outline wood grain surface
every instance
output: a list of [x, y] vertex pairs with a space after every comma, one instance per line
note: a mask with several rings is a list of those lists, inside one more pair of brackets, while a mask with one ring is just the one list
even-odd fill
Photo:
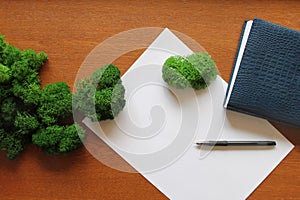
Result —
[[[185, 34], [192, 38], [203, 46], [213, 57], [223, 78], [228, 82], [240, 34], [241, 28], [244, 21], [256, 17], [271, 21], [300, 31], [300, 1], [261, 0], [243, 1], [232, 0], [224, 1], [169, 0], [135, 1], [45, 1], [41, 0], [31, 1], [9, 1], [1, 0], [0, 5], [0, 31], [9, 43], [23, 49], [29, 48], [46, 52], [49, 56], [49, 60], [41, 71], [42, 85], [65, 80], [72, 88], [78, 70], [85, 58], [91, 50], [106, 39], [120, 32], [141, 27], [167, 27]], [[40, 151], [37, 147], [31, 145], [14, 161], [7, 160], [4, 153], [0, 153], [0, 199], [145, 199], [165, 199], [167, 198], [138, 173], [125, 173], [106, 166], [93, 157], [86, 149], [82, 148], [67, 155], [57, 156], [48, 155]], [[248, 199], [300, 199], [300, 130], [283, 125], [273, 124], [296, 146], [283, 161], [251, 195]], [[115, 62], [124, 73], [143, 51], [139, 49], [125, 54]], [[125, 164], [122, 160], [111, 150], [103, 144], [98, 153], [109, 159], [113, 158], [116, 163]], [[102, 143], [97, 137], [90, 133], [88, 138], [92, 146]]]

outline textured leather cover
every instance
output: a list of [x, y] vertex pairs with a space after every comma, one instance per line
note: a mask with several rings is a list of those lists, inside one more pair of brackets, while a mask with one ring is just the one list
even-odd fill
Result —
[[[226, 108], [229, 109], [267, 119], [273, 121], [281, 122], [295, 126], [300, 127], [300, 32], [259, 19], [254, 19], [252, 26], [246, 45], [238, 73]], [[242, 35], [245, 27], [244, 24]], [[230, 80], [229, 85], [232, 84]], [[238, 48], [237, 56], [239, 51]]]

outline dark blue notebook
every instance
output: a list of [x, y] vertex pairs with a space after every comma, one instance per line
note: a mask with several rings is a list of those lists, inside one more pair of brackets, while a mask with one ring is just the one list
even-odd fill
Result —
[[300, 32], [296, 30], [291, 29], [259, 19], [250, 20], [245, 22], [241, 36], [238, 49], [226, 95], [224, 102], [224, 107], [228, 109], [248, 114], [267, 119], [271, 121], [280, 122], [300, 127]]

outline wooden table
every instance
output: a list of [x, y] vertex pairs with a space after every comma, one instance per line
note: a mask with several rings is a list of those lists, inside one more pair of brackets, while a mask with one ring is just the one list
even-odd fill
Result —
[[[292, 1], [283, 1], [277, 0], [269, 1], [263, 0], [241, 1], [192, 1], [184, 0], [164, 1], [160, 0], [144, 1], [109, 1], [105, 3], [101, 1], [57, 1], [49, 2], [40, 0], [34, 1], [2, 1], [0, 3], [0, 32], [5, 35], [8, 42], [20, 48], [31, 48], [37, 51], [45, 51], [49, 56], [49, 61], [41, 71], [42, 85], [65, 80], [72, 88], [77, 71], [85, 58], [94, 47], [109, 37], [126, 30], [143, 27], [167, 27], [185, 34], [189, 36], [205, 47], [215, 60], [223, 78], [228, 82], [242, 26], [244, 20], [259, 17], [300, 31], [300, 2], [296, 0]], [[67, 155], [59, 156], [47, 155], [31, 144], [15, 161], [7, 160], [4, 153], [0, 153], [0, 189], [1, 199], [152, 199], [165, 199], [167, 198], [139, 174], [121, 172], [108, 167], [98, 161], [84, 148], [78, 150]], [[256, 189], [249, 199], [300, 199], [300, 130], [282, 125], [274, 124], [296, 147], [292, 151], [261, 185]], [[137, 50], [126, 54], [116, 61], [123, 74], [134, 61], [143, 51]], [[103, 148], [103, 155], [118, 157], [108, 148]]]

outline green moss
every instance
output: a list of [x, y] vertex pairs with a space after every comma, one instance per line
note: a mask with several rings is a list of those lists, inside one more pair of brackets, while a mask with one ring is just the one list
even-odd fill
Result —
[[119, 114], [120, 111], [124, 108], [125, 104], [124, 93], [125, 95], [125, 89], [121, 82], [119, 69], [115, 65], [110, 64], [105, 66], [94, 72], [90, 78], [84, 79], [77, 83], [76, 87], [76, 91], [73, 98], [73, 105], [74, 109], [81, 112], [86, 116], [94, 120], [101, 120], [112, 119]]
[[[33, 49], [21, 50], [7, 43], [0, 33], [0, 136], [0, 150], [5, 151], [9, 159], [14, 159], [21, 153], [28, 143], [32, 142], [43, 149], [46, 153], [58, 154], [65, 153], [76, 149], [82, 145], [81, 139], [84, 139], [84, 129], [72, 121], [72, 94], [68, 85], [64, 82], [60, 82], [48, 84], [41, 89], [40, 82], [39, 71], [47, 59], [47, 54], [43, 53], [36, 53]], [[124, 96], [125, 90], [120, 80], [120, 72], [118, 68], [112, 65], [107, 65], [93, 73], [91, 77], [81, 81], [78, 85], [76, 92], [73, 99], [74, 109], [81, 112], [95, 120], [113, 119], [123, 108], [125, 104]]]
[[162, 77], [164, 81], [173, 87], [182, 89], [191, 87], [197, 90], [206, 88], [210, 83], [211, 81], [215, 79], [218, 73], [213, 60], [208, 54], [203, 52], [204, 53], [196, 53], [185, 57], [179, 56], [173, 56], [167, 59], [163, 65], [162, 70]]
[[68, 152], [76, 149], [82, 145], [81, 139], [83, 139], [84, 135], [84, 130], [77, 124], [71, 124], [73, 125], [65, 126], [61, 126], [57, 125], [49, 126], [43, 129], [41, 129], [36, 133], [32, 135], [32, 139], [33, 143], [40, 147], [46, 152], [52, 154], [59, 154]]

